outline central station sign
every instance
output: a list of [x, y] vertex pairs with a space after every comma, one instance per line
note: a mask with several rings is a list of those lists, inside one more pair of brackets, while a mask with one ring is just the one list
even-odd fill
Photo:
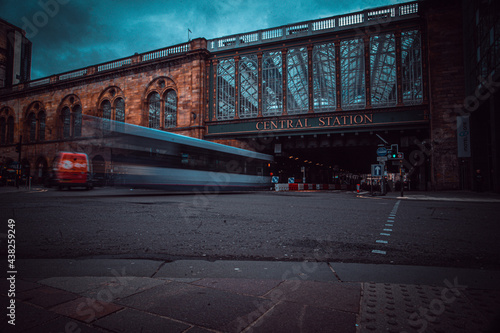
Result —
[[284, 119], [274, 120], [260, 121], [255, 124], [255, 129], [259, 131], [264, 130], [297, 129], [312, 127], [331, 127], [349, 125], [373, 123], [373, 114], [357, 114], [355, 115], [331, 116], [327, 117], [296, 119]]
[[313, 130], [335, 129], [377, 126], [382, 125], [413, 124], [424, 124], [428, 122], [427, 117], [423, 109], [413, 110], [403, 110], [399, 109], [398, 111], [384, 111], [342, 114], [335, 115], [329, 114], [325, 115], [315, 114], [311, 114], [296, 116], [271, 117], [212, 122], [207, 123], [207, 136], [214, 136], [234, 134], [264, 133], [267, 132], [297, 132]]

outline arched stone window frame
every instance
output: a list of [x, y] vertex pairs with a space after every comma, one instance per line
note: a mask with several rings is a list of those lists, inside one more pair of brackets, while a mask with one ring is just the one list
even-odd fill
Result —
[[28, 107], [25, 113], [25, 117], [24, 134], [23, 141], [31, 143], [45, 141], [46, 115], [46, 109], [44, 105], [41, 101], [33, 101]]
[[[142, 122], [143, 126], [151, 127], [153, 125], [150, 121], [150, 105], [151, 97], [156, 94], [160, 97], [159, 104], [159, 125], [158, 129], [162, 130], [175, 128], [178, 126], [179, 110], [178, 106], [179, 98], [178, 90], [174, 80], [166, 76], [162, 76], [155, 79], [148, 85], [143, 96], [143, 118]], [[173, 96], [174, 92], [176, 97], [175, 108], [175, 121], [167, 119], [167, 108], [171, 109], [167, 100], [168, 96]]]
[[70, 94], [63, 98], [58, 108], [58, 128], [60, 129], [59, 138], [62, 139], [68, 139], [77, 138], [82, 136], [83, 120], [83, 109], [82, 104], [79, 97], [74, 94]]
[[[107, 100], [109, 102], [110, 110], [110, 116], [105, 118], [107, 119], [122, 122], [126, 122], [126, 112], [125, 108], [126, 104], [126, 100], [123, 92], [120, 87], [116, 86], [110, 86], [105, 89], [100, 95], [98, 99], [97, 106], [97, 111], [94, 115], [103, 119], [105, 115], [103, 105]], [[116, 110], [120, 103], [122, 100], [122, 112]]]
[[14, 142], [15, 120], [14, 111], [9, 107], [0, 107], [0, 144], [4, 145], [7, 144], [13, 144]]

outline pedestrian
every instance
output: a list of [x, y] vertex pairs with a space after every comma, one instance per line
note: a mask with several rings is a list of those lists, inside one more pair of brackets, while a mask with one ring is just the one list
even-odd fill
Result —
[[476, 189], [478, 192], [482, 192], [482, 183], [483, 181], [481, 171], [482, 170], [478, 169], [476, 171], [475, 177], [474, 177], [476, 185]]

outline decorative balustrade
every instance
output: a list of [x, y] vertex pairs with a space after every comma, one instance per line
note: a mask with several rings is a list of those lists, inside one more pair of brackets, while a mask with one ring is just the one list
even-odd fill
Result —
[[228, 36], [208, 41], [208, 50], [215, 51], [240, 47], [253, 43], [265, 43], [277, 40], [297, 38], [306, 35], [311, 35], [340, 30], [349, 29], [354, 26], [365, 25], [372, 25], [389, 20], [406, 19], [408, 15], [418, 15], [418, 1], [408, 3], [393, 5], [360, 12], [342, 15], [306, 22], [279, 27], [242, 34]]
[[128, 65], [132, 64], [132, 59], [131, 57], [129, 58], [123, 59], [103, 64], [97, 66], [97, 71], [99, 72], [117, 68]]
[[189, 42], [184, 44], [178, 45], [165, 48], [158, 50], [152, 51], [142, 54], [142, 58], [141, 56], [142, 61], [147, 61], [154, 60], [166, 57], [174, 54], [178, 54], [187, 52], [190, 50], [190, 46]]
[[62, 74], [59, 75], [58, 78], [59, 81], [76, 78], [79, 77], [83, 76], [87, 74], [87, 69], [80, 69], [82, 70], [78, 70]]
[[30, 88], [39, 87], [39, 86], [53, 84], [59, 81], [63, 81], [97, 74], [101, 72], [114, 70], [137, 63], [149, 61], [187, 52], [190, 50], [190, 43], [186, 43], [177, 45], [137, 55], [137, 54], [129, 57], [88, 67], [88, 68], [81, 69], [31, 81], [24, 84], [20, 84], [16, 85], [11, 88], [0, 89], [0, 95], [7, 93], [10, 91], [19, 91]]

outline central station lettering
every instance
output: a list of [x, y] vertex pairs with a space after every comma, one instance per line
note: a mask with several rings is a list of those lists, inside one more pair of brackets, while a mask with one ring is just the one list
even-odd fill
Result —
[[277, 130], [298, 128], [296, 129], [304, 128], [327, 127], [358, 125], [373, 123], [373, 114], [359, 114], [355, 115], [332, 116], [315, 118], [297, 119], [288, 119], [264, 121], [257, 122], [255, 126], [257, 130]]

